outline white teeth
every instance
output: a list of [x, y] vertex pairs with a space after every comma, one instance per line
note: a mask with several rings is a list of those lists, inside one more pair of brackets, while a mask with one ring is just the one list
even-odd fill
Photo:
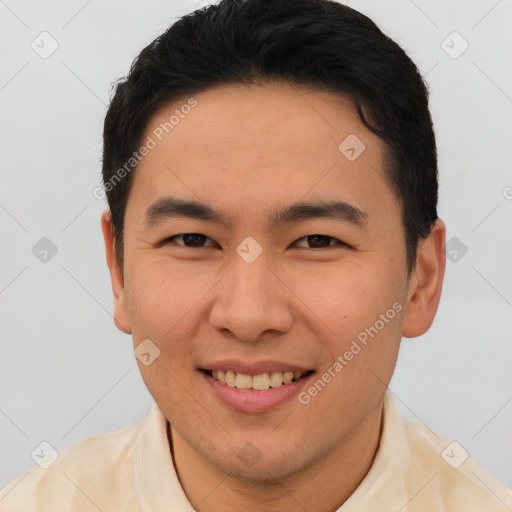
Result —
[[265, 374], [257, 375], [252, 378], [252, 387], [257, 390], [265, 390], [269, 389], [270, 385], [270, 380], [269, 376], [266, 372]]
[[294, 380], [301, 378], [304, 374], [299, 372], [275, 372], [259, 374], [254, 376], [234, 372], [230, 370], [226, 371], [220, 370], [212, 370], [211, 375], [215, 380], [230, 387], [246, 390], [251, 390], [264, 391], [270, 388], [277, 388], [284, 384], [285, 385], [290, 383]]
[[236, 375], [235, 373], [231, 371], [227, 371], [225, 377], [225, 384], [227, 384], [229, 386], [234, 388], [235, 386]]
[[251, 376], [239, 373], [236, 374], [235, 386], [239, 389], [250, 389], [252, 386], [252, 380], [253, 380]]
[[282, 385], [283, 381], [283, 377], [281, 372], [272, 372], [269, 379], [270, 381], [270, 386], [274, 388], [276, 387], [280, 387]]
[[286, 384], [291, 383], [293, 379], [294, 375], [293, 372], [285, 372], [283, 375], [283, 383]]

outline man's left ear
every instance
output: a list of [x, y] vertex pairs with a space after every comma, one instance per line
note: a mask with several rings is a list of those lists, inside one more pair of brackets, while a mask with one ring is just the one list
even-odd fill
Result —
[[424, 334], [431, 326], [438, 308], [440, 299], [446, 263], [445, 243], [446, 229], [445, 224], [441, 219], [437, 219], [432, 228], [427, 238], [419, 240], [415, 269], [410, 273], [408, 299], [402, 332], [402, 336], [411, 338]]

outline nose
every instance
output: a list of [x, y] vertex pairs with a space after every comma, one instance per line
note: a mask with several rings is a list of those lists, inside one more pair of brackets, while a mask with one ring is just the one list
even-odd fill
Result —
[[210, 314], [210, 325], [216, 329], [246, 342], [256, 342], [268, 336], [274, 336], [285, 333], [291, 328], [293, 321], [293, 314], [291, 300], [293, 294], [282, 281], [275, 271], [270, 268], [266, 258], [262, 257], [251, 263], [247, 263], [236, 255], [233, 265], [228, 273], [215, 289], [215, 299]]

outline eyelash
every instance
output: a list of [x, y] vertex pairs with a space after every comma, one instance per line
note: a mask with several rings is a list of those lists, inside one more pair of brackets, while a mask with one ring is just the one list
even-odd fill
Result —
[[[350, 247], [348, 244], [333, 237], [325, 235], [317, 234], [309, 235], [300, 238], [293, 243], [294, 244], [312, 237], [319, 237], [328, 239], [331, 241], [333, 240], [337, 243], [331, 244], [325, 247], [313, 248], [307, 247], [310, 249], [325, 249], [336, 246], [341, 246]], [[176, 235], [168, 238], [163, 241], [161, 245], [165, 245], [171, 242], [175, 244], [174, 239], [187, 236], [188, 235], [194, 235], [202, 237], [209, 240], [213, 240], [208, 237], [199, 233], [183, 233], [185, 234]], [[183, 244], [176, 244], [191, 249], [197, 248], [201, 249], [210, 246], [190, 247]]]

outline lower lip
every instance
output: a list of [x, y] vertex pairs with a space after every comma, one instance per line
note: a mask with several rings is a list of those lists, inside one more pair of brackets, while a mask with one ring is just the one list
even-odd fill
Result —
[[314, 372], [294, 382], [289, 383], [276, 388], [270, 388], [264, 391], [255, 391], [241, 390], [237, 388], [233, 388], [218, 381], [209, 375], [201, 371], [202, 376], [219, 399], [236, 411], [248, 413], [263, 413], [267, 412], [297, 395], [300, 391], [314, 375]]

